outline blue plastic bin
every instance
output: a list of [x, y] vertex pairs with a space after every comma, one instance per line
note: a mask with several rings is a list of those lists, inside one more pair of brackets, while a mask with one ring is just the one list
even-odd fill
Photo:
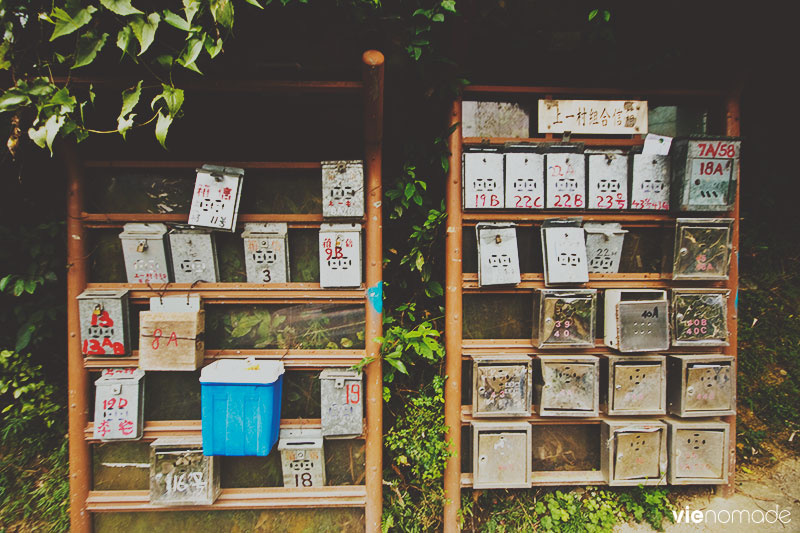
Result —
[[267, 456], [279, 437], [282, 388], [284, 368], [281, 361], [243, 359], [219, 360], [201, 370], [201, 409], [203, 453], [208, 456]]

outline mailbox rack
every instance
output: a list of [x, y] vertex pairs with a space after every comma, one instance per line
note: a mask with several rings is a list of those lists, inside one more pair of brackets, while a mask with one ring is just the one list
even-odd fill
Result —
[[[88, 213], [84, 207], [85, 168], [186, 169], [193, 179], [194, 169], [210, 161], [81, 161], [74, 146], [64, 146], [64, 160], [68, 183], [68, 333], [70, 515], [72, 531], [89, 533], [92, 529], [92, 513], [140, 511], [187, 511], [340, 507], [364, 509], [366, 531], [379, 531], [382, 511], [382, 374], [380, 357], [381, 313], [367, 298], [367, 287], [381, 288], [382, 281], [381, 176], [384, 58], [379, 51], [366, 51], [362, 57], [362, 81], [260, 81], [230, 83], [206, 82], [189, 87], [199, 91], [362, 94], [364, 124], [365, 200], [366, 212], [362, 222], [365, 232], [364, 255], [366, 282], [356, 289], [321, 289], [318, 283], [255, 284], [243, 283], [223, 283], [171, 284], [156, 289], [125, 283], [89, 283], [89, 252], [86, 241], [87, 229], [120, 227], [127, 222], [186, 222], [188, 214], [120, 213]], [[367, 357], [373, 360], [365, 369], [366, 402], [363, 438], [366, 450], [364, 485], [300, 488], [272, 487], [224, 489], [213, 505], [170, 508], [151, 506], [147, 490], [91, 490], [92, 469], [90, 444], [96, 442], [88, 418], [91, 380], [90, 373], [109, 367], [137, 367], [138, 350], [130, 357], [86, 358], [81, 354], [77, 297], [85, 288], [129, 288], [131, 303], [145, 304], [149, 297], [167, 294], [192, 294], [201, 296], [206, 305], [255, 304], [361, 303], [365, 310], [365, 348], [349, 350], [206, 350], [204, 365], [220, 358], [243, 358], [247, 356], [282, 360], [287, 370], [314, 370], [329, 367], [349, 367]], [[201, 420], [146, 420], [143, 437], [145, 441], [167, 436], [201, 435]], [[324, 219], [321, 214], [240, 214], [238, 221], [239, 228], [246, 222], [287, 222], [290, 228], [319, 228]], [[322, 169], [319, 162], [240, 162], [224, 161], [224, 165], [249, 169]], [[320, 419], [281, 419], [281, 428], [320, 428]], [[116, 84], [111, 80], [76, 80], [98, 86]]]
[[[623, 227], [670, 227], [684, 213], [623, 210], [540, 209], [524, 212], [507, 209], [463, 210], [462, 205], [462, 155], [464, 147], [501, 147], [506, 143], [551, 143], [566, 140], [561, 135], [547, 134], [531, 138], [500, 138], [462, 137], [462, 101], [464, 97], [473, 100], [525, 101], [531, 104], [531, 123], [533, 128], [536, 99], [634, 99], [674, 105], [703, 103], [719, 113], [721, 119], [714, 133], [739, 136], [739, 92], [722, 90], [640, 90], [552, 87], [500, 86], [473, 85], [465, 88], [462, 96], [453, 102], [450, 118], [453, 133], [449, 139], [450, 162], [446, 185], [448, 224], [446, 235], [446, 355], [445, 420], [453, 454], [447, 462], [444, 478], [446, 501], [444, 513], [444, 532], [457, 532], [462, 488], [472, 487], [472, 474], [462, 472], [462, 430], [473, 421], [471, 405], [462, 405], [462, 365], [474, 356], [490, 354], [526, 354], [536, 358], [538, 354], [555, 353], [593, 354], [600, 355], [614, 353], [604, 346], [602, 338], [596, 339], [594, 348], [548, 351], [535, 349], [530, 339], [463, 339], [463, 310], [462, 297], [463, 293], [482, 294], [524, 293], [545, 287], [543, 273], [521, 273], [521, 283], [513, 287], [479, 287], [476, 273], [463, 273], [462, 252], [464, 231], [472, 231], [477, 222], [513, 222], [520, 228], [538, 227], [547, 218], [581, 216], [585, 222], [620, 222]], [[670, 274], [634, 273], [589, 274], [589, 283], [580, 286], [591, 288], [667, 288], [698, 285], [698, 282], [673, 282]], [[553, 471], [533, 473], [532, 486], [581, 485], [606, 484], [601, 471]], [[628, 148], [643, 145], [644, 135], [583, 136], [573, 136], [572, 140], [593, 148]], [[525, 420], [536, 426], [599, 425], [602, 420], [616, 418], [605, 415], [585, 418], [542, 417], [532, 413], [529, 417], [513, 420]], [[733, 492], [735, 451], [735, 416], [721, 417], [731, 425], [728, 451], [730, 466], [724, 492]], [[735, 298], [730, 298], [728, 313], [729, 346], [720, 351], [735, 358], [737, 336]], [[737, 178], [736, 202], [732, 210], [721, 216], [734, 217], [732, 240], [734, 258], [738, 254], [739, 236], [739, 182]], [[700, 283], [706, 287], [727, 287], [735, 294], [738, 284], [737, 262], [732, 259], [728, 281]], [[680, 353], [685, 350], [672, 348], [667, 353]], [[703, 353], [707, 350], [692, 350]]]

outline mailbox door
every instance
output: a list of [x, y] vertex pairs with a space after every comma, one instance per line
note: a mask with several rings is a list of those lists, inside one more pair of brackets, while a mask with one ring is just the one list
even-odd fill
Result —
[[473, 392], [477, 397], [477, 413], [491, 413], [530, 414], [530, 391], [528, 387], [528, 368], [526, 364], [490, 365], [477, 364], [476, 388]]
[[246, 254], [247, 283], [286, 283], [288, 279], [288, 271], [286, 241], [286, 237], [264, 235], [257, 237], [249, 237], [244, 239]]
[[588, 273], [617, 273], [619, 269], [621, 254], [624, 242], [624, 233], [619, 233], [608, 235], [600, 233], [586, 231], [586, 246]]
[[572, 208], [581, 209], [586, 207], [585, 194], [585, 155], [576, 153], [551, 153], [546, 155], [546, 208]]
[[661, 440], [664, 436], [664, 430], [648, 431], [619, 431], [615, 433], [614, 480], [640, 479], [647, 478], [651, 479], [660, 477]]
[[506, 153], [505, 158], [505, 207], [509, 209], [539, 209], [544, 208], [544, 158], [543, 154], [527, 153]]
[[718, 209], [723, 210], [733, 203], [732, 193], [736, 190], [729, 186], [732, 180], [736, 178], [734, 174], [740, 146], [740, 142], [722, 141], [691, 140], [688, 144], [688, 150], [686, 174], [684, 178], [685, 182], [684, 205], [688, 208]]
[[480, 286], [489, 285], [514, 284], [521, 282], [516, 229], [516, 227], [496, 227], [479, 225], [477, 229], [480, 262], [479, 267], [479, 282]]
[[363, 161], [327, 161], [322, 163], [322, 189], [323, 217], [362, 217], [364, 213], [364, 182]]
[[173, 264], [173, 269], [176, 283], [194, 283], [198, 281], [209, 282], [218, 282], [218, 272], [216, 254], [212, 233], [188, 232], [174, 232], [169, 234], [170, 246]]
[[474, 152], [464, 154], [464, 209], [485, 209], [489, 208], [502, 209], [504, 205], [504, 182], [503, 178], [504, 164], [503, 154], [493, 153]]
[[316, 487], [325, 485], [325, 468], [322, 448], [299, 448], [297, 449], [285, 449], [281, 450], [282, 463], [283, 469], [283, 481], [285, 487]]
[[583, 228], [569, 227], [543, 227], [542, 232], [545, 255], [546, 282], [549, 284], [584, 283], [588, 282], [588, 272], [586, 252], [585, 236]]
[[618, 362], [614, 365], [613, 378], [613, 409], [618, 410], [642, 411], [659, 410], [663, 408], [661, 400], [664, 394], [663, 366], [659, 364], [635, 363], [622, 363]]
[[543, 296], [542, 301], [539, 343], [540, 347], [579, 346], [594, 346], [594, 299], [590, 297], [571, 297]]
[[140, 403], [140, 380], [121, 380], [98, 384], [96, 388], [94, 424], [94, 437], [104, 441], [127, 440], [136, 440], [142, 436], [142, 425]]
[[130, 346], [127, 315], [128, 298], [121, 299], [111, 298], [98, 298], [96, 299], [79, 299], [79, 310], [81, 329], [82, 354], [90, 356], [105, 356], [114, 355], [123, 356], [129, 354]]
[[164, 238], [154, 239], [144, 237], [140, 239], [122, 239], [122, 244], [128, 283], [139, 284], [163, 284], [169, 282], [169, 275], [168, 262]]
[[173, 449], [154, 449], [151, 461], [150, 492], [150, 503], [158, 505], [207, 505], [212, 504], [216, 496], [214, 473], [211, 463], [215, 458], [203, 455], [202, 449], [192, 448], [175, 448]]
[[730, 364], [709, 363], [687, 364], [686, 375], [686, 411], [727, 410], [731, 409], [732, 399], [732, 391], [731, 368]]
[[586, 363], [578, 363], [548, 362], [542, 361], [544, 384], [541, 399], [541, 407], [550, 410], [563, 410], [590, 411], [594, 409], [594, 398], [596, 389], [595, 376], [595, 365]]
[[526, 483], [528, 476], [527, 470], [529, 451], [527, 433], [523, 432], [506, 431], [504, 432], [484, 432], [478, 435], [477, 464], [477, 471], [474, 475], [479, 483], [517, 485]]
[[363, 404], [362, 379], [354, 379], [342, 378], [342, 387], [337, 387], [335, 378], [321, 379], [321, 413], [322, 435], [326, 437], [344, 437], [361, 435], [363, 428]]
[[593, 154], [588, 156], [589, 166], [589, 188], [588, 201], [590, 209], [608, 209], [619, 210], [627, 208], [628, 198], [627, 190], [628, 168], [627, 158], [621, 154], [609, 153], [607, 154]]
[[674, 293], [673, 298], [674, 328], [676, 344], [721, 345], [728, 345], [727, 324], [727, 296], [722, 293], [694, 293]]
[[675, 255], [673, 267], [673, 279], [727, 279], [729, 269], [731, 229], [726, 226], [696, 226], [680, 225], [678, 231]]
[[670, 161], [668, 156], [659, 155], [635, 154], [633, 158], [633, 174], [630, 209], [655, 210], [669, 210], [670, 180]]
[[724, 438], [725, 434], [724, 430], [678, 429], [675, 433], [675, 440], [672, 460], [675, 462], [676, 477], [703, 478], [721, 478], [724, 470], [724, 455], [727, 450], [727, 443]]
[[358, 287], [362, 280], [361, 252], [360, 231], [320, 231], [319, 241], [320, 247], [319, 251], [320, 263], [320, 283], [323, 288], [348, 287]]
[[617, 309], [618, 316], [619, 346], [620, 351], [625, 352], [650, 351], [666, 350], [669, 346], [668, 314], [667, 301], [636, 302], [629, 301], [619, 303]]

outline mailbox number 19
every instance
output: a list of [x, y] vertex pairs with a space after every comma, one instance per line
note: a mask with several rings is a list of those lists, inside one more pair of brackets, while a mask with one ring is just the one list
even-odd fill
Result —
[[348, 383], [346, 386], [346, 404], [358, 404], [360, 401], [360, 383]]

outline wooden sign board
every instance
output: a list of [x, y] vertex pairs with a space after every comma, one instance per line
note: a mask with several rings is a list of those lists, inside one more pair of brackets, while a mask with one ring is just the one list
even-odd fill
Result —
[[648, 130], [648, 106], [646, 101], [622, 100], [547, 100], [539, 99], [538, 104], [538, 133], [559, 133], [570, 132], [574, 134], [620, 134], [627, 135], [646, 134]]

